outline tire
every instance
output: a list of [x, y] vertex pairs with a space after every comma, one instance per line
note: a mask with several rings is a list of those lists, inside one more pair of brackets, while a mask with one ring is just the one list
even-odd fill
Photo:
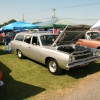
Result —
[[24, 57], [21, 51], [19, 49], [17, 52], [18, 58], [23, 59], [21, 58], [25, 58]]
[[56, 60], [54, 59], [50, 59], [47, 61], [47, 65], [49, 72], [55, 75], [57, 75], [61, 74], [62, 70], [59, 66]]

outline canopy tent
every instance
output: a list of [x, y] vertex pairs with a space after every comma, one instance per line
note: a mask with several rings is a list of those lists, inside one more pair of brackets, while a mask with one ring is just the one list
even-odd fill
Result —
[[89, 29], [91, 30], [99, 30], [100, 28], [100, 20]]
[[12, 23], [2, 27], [3, 30], [10, 30], [23, 29], [31, 29], [38, 28], [38, 24], [33, 24], [21, 21], [17, 21], [17, 22]]
[[14, 29], [13, 26], [14, 23], [10, 23], [12, 24], [9, 24], [5, 26], [2, 27], [3, 30], [13, 30]]
[[72, 23], [64, 19], [60, 19], [54, 23], [53, 26], [56, 27], [66, 27], [67, 25], [71, 25], [75, 23]]
[[54, 18], [50, 20], [39, 24], [38, 27], [41, 28], [51, 28], [52, 27], [53, 28], [54, 27], [53, 24], [60, 19], [56, 18]]
[[52, 18], [52, 19], [43, 23], [41, 23], [37, 26], [40, 28], [54, 28], [58, 27], [61, 28], [65, 27], [69, 24], [73, 24], [73, 23], [66, 21], [68, 20], [56, 18]]

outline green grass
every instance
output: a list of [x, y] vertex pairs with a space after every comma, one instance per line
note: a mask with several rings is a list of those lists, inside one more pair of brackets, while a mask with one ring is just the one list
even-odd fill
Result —
[[51, 91], [55, 91], [61, 89], [69, 88], [73, 87], [85, 77], [88, 75], [93, 74], [99, 71], [100, 71], [99, 61], [96, 63], [92, 63], [90, 64], [86, 67], [81, 68], [73, 69], [69, 71], [62, 71], [64, 72], [60, 75], [54, 75], [50, 74], [46, 66], [34, 61], [27, 58], [23, 59], [19, 59], [16, 54], [11, 53], [7, 53], [4, 51], [5, 47], [4, 45], [0, 45], [0, 69], [3, 73], [3, 80], [4, 84], [1, 88], [0, 86], [0, 100], [21, 100], [30, 99], [34, 100], [34, 97], [38, 95], [43, 92], [47, 94], [51, 92]]

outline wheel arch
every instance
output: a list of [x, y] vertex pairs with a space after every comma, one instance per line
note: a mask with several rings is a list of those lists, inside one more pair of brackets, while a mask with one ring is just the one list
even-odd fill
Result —
[[50, 59], [55, 59], [52, 57], [48, 57], [45, 59], [45, 63], [47, 66], [47, 61]]
[[[58, 63], [56, 59], [52, 57], [47, 57], [45, 61], [45, 62], [50, 73], [55, 74], [53, 75], [58, 75], [62, 73], [62, 68], [60, 68]], [[56, 66], [55, 67], [53, 63], [55, 63]], [[54, 62], [52, 63], [50, 65], [50, 62]]]
[[22, 52], [20, 49], [16, 49], [16, 53], [18, 53], [18, 50]]

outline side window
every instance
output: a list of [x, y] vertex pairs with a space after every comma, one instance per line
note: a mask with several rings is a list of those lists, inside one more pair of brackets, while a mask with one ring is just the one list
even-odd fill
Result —
[[35, 45], [40, 45], [38, 38], [38, 37], [33, 36], [32, 40], [32, 44]]
[[22, 41], [23, 41], [24, 37], [24, 35], [17, 35], [17, 38], [16, 36], [15, 40]]
[[93, 32], [92, 35], [93, 39], [95, 39], [99, 37], [99, 33], [97, 32]]
[[26, 43], [30, 44], [32, 36], [30, 35], [26, 35], [25, 38], [24, 42], [26, 42]]

